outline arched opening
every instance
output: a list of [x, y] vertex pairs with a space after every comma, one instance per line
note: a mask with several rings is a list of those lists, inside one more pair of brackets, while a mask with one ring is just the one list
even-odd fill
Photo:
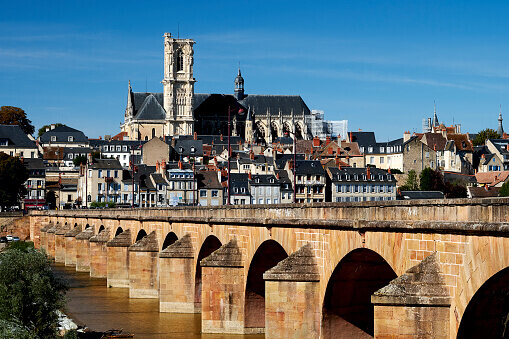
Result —
[[156, 134], [155, 128], [152, 128], [152, 138], [155, 138]]
[[178, 240], [178, 238], [176, 234], [172, 232], [169, 232], [165, 238], [165, 239], [162, 246], [162, 250], [163, 250], [170, 245], [174, 243]]
[[324, 338], [337, 338], [339, 333], [341, 338], [371, 338], [374, 334], [374, 307], [371, 302], [371, 295], [376, 291], [386, 285], [397, 276], [391, 267], [382, 257], [372, 250], [361, 248], [348, 253], [339, 263], [332, 274], [328, 283], [323, 304], [322, 334]]
[[138, 232], [135, 242], [137, 242], [147, 235], [146, 231], [142, 229]]
[[276, 123], [274, 122], [272, 122], [270, 128], [271, 126], [271, 135], [274, 140], [275, 138], [279, 137], [278, 131], [278, 127]]
[[75, 222], [74, 227], [77, 227], [79, 225], [76, 223]]
[[197, 308], [201, 309], [201, 303], [202, 281], [202, 273], [201, 275], [202, 269], [200, 263], [201, 260], [208, 256], [213, 252], [221, 247], [222, 245], [218, 238], [214, 236], [210, 235], [205, 240], [200, 250], [197, 260], [195, 278], [195, 309]]
[[99, 233], [105, 229], [104, 225], [101, 225], [99, 228], [98, 233]]
[[299, 140], [303, 139], [303, 137], [302, 128], [300, 124], [296, 124], [295, 127], [295, 136], [297, 140]]
[[91, 226], [87, 223], [85, 227], [85, 229], [89, 228]]
[[145, 136], [145, 141], [146, 141], [150, 140], [148, 138], [148, 136], [149, 135]]
[[263, 273], [274, 266], [282, 260], [288, 257], [287, 253], [280, 244], [273, 240], [267, 240], [261, 244], [254, 255], [249, 268], [246, 285], [245, 306], [245, 327], [250, 328], [265, 328], [265, 282], [263, 279]]
[[486, 281], [478, 290], [471, 299], [466, 308], [460, 323], [457, 338], [465, 339], [468, 338], [509, 338], [509, 268], [505, 268]]
[[259, 120], [256, 124], [254, 136], [254, 139], [255, 143], [264, 143], [265, 141], [265, 129], [263, 123], [260, 121]]
[[118, 227], [115, 233], [115, 237], [123, 232], [123, 229], [120, 227]]

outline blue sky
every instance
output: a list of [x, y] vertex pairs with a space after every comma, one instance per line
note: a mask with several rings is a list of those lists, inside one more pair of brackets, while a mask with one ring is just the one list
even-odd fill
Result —
[[233, 93], [233, 82], [240, 61], [247, 94], [300, 94], [310, 108], [324, 110], [328, 120], [349, 120], [349, 130], [375, 131], [378, 141], [400, 138], [405, 130], [421, 132], [423, 118], [432, 117], [435, 100], [439, 119], [446, 124], [460, 123], [464, 132], [474, 133], [487, 127], [496, 129], [500, 104], [509, 129], [509, 2], [505, 1], [318, 1], [135, 1], [4, 1], [0, 15], [0, 104], [22, 107], [37, 128], [56, 121], [84, 131], [88, 137], [118, 133], [126, 105], [127, 83], [130, 78], [134, 91], [162, 92], [163, 34], [167, 32], [196, 40], [194, 75], [197, 81], [195, 93]]

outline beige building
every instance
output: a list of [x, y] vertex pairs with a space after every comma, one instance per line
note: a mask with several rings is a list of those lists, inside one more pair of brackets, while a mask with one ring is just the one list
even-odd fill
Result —
[[17, 156], [25, 158], [38, 158], [39, 154], [38, 149], [36, 145], [23, 131], [18, 125], [0, 125], [0, 152], [7, 154], [11, 156]]
[[120, 203], [121, 201], [122, 180], [123, 172], [122, 167], [119, 161], [115, 159], [95, 159], [93, 163], [89, 163], [85, 166], [83, 166], [78, 185], [78, 198], [82, 201], [86, 201], [86, 206], [90, 206], [91, 201], [104, 202], [109, 202]]
[[158, 137], [153, 138], [142, 146], [142, 154], [143, 164], [150, 166], [155, 166], [157, 162], [162, 163], [162, 161], [166, 161], [169, 160], [170, 154], [170, 145], [169, 145]]

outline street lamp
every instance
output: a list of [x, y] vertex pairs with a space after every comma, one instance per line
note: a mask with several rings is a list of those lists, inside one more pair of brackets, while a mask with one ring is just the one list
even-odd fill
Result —
[[[227, 205], [230, 205], [230, 168], [231, 148], [230, 136], [231, 134], [231, 111], [232, 111], [230, 106], [228, 106], [228, 161], [227, 182]], [[237, 107], [239, 115], [243, 115], [244, 110], [242, 108], [238, 107]]]

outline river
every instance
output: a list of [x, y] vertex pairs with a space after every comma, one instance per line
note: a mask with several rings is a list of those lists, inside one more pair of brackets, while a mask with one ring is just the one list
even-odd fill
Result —
[[110, 329], [122, 329], [126, 332], [135, 333], [135, 339], [148, 338], [178, 338], [193, 339], [197, 338], [210, 339], [224, 339], [228, 338], [261, 339], [265, 335], [245, 335], [201, 334], [201, 314], [186, 314], [158, 313], [159, 303], [158, 299], [130, 299], [128, 288], [107, 288], [106, 279], [90, 278], [89, 273], [76, 272], [74, 267], [67, 267], [62, 264], [53, 264], [52, 269], [57, 276], [68, 281], [70, 288], [67, 294], [67, 314], [79, 325], [85, 325], [95, 331], [104, 331]]

